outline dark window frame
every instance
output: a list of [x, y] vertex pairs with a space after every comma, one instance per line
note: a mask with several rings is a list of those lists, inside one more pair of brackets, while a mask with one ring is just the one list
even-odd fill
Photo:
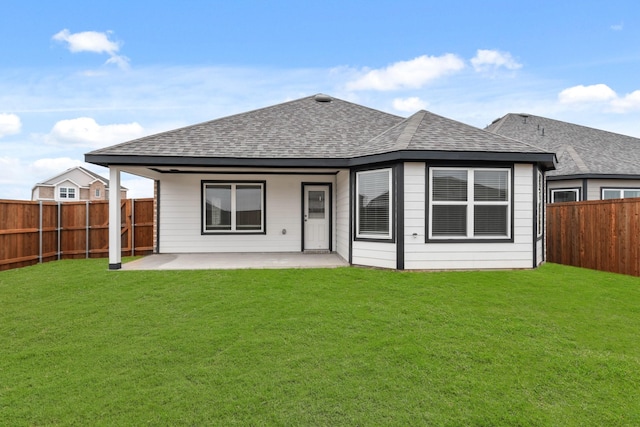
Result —
[[[201, 217], [200, 226], [202, 235], [265, 235], [267, 232], [267, 189], [266, 180], [201, 180]], [[242, 185], [261, 185], [261, 206], [262, 226], [260, 230], [207, 230], [206, 219], [206, 191], [207, 185], [229, 185], [233, 186]], [[237, 212], [232, 206], [230, 215], [234, 216]]]
[[[426, 167], [425, 182], [426, 180], [425, 188], [426, 192], [425, 196], [425, 243], [514, 243], [514, 222], [515, 202], [514, 191], [515, 176], [513, 164], [488, 164], [468, 163], [464, 162], [459, 164], [445, 163], [437, 163], [431, 164], [427, 163]], [[508, 223], [506, 228], [508, 235], [503, 237], [495, 236], [473, 236], [473, 229], [467, 231], [466, 235], [458, 237], [452, 236], [432, 236], [432, 215], [431, 211], [432, 203], [432, 170], [439, 170], [467, 170], [468, 174], [472, 174], [476, 171], [493, 170], [499, 171], [500, 170], [508, 171], [508, 176], [507, 180], [509, 187], [507, 192], [508, 200], [506, 204], [508, 211], [506, 216]], [[473, 204], [482, 205], [482, 202], [477, 202], [473, 200], [467, 200], [463, 206], [467, 206], [466, 210], [468, 214], [470, 210], [469, 206]]]

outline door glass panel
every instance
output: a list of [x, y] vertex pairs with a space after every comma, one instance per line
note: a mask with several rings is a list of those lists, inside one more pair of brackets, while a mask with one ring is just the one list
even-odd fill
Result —
[[308, 219], [325, 219], [325, 191], [308, 191]]

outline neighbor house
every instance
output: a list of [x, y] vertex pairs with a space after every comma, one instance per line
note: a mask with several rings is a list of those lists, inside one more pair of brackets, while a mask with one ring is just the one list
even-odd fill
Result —
[[554, 202], [613, 199], [617, 198], [640, 197], [640, 139], [601, 130], [528, 114], [507, 114], [487, 127], [488, 131], [525, 142], [556, 153], [558, 160], [557, 168], [547, 174], [547, 201]]
[[[109, 190], [109, 180], [85, 168], [77, 166], [69, 169], [60, 174], [41, 182], [37, 183], [32, 190], [32, 200], [64, 202], [81, 201], [108, 200]], [[120, 198], [126, 198], [127, 192], [126, 188], [120, 186]]]
[[[544, 174], [555, 167], [554, 153], [424, 111], [405, 118], [321, 94], [150, 136], [87, 153], [86, 161], [110, 168], [110, 183], [118, 185], [122, 171], [155, 180], [157, 196], [157, 252], [164, 253], [265, 252], [335, 252], [351, 264], [396, 269], [465, 269], [534, 268], [544, 261], [543, 214]], [[120, 269], [120, 204], [118, 198], [110, 199], [110, 269]]]

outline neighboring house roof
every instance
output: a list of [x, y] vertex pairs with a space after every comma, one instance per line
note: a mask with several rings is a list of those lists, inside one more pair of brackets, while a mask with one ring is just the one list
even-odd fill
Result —
[[423, 111], [419, 112], [408, 118], [404, 118], [325, 95], [320, 94], [272, 106], [146, 137], [90, 152], [85, 155], [86, 161], [107, 166], [111, 164], [128, 165], [251, 166], [346, 167], [388, 160], [435, 159], [529, 161], [542, 163], [548, 168], [553, 168], [554, 155], [542, 149]]
[[[79, 187], [85, 187], [96, 181], [102, 181], [108, 189], [109, 184], [109, 180], [92, 171], [80, 166], [70, 168], [61, 173], [41, 182], [37, 183], [34, 187], [45, 186], [56, 186], [63, 182], [68, 181]], [[76, 179], [70, 178], [78, 171], [83, 173], [87, 179], [81, 183]], [[120, 188], [126, 190], [125, 186]]]
[[523, 141], [549, 151], [555, 151], [558, 158], [558, 164], [555, 171], [549, 173], [550, 177], [577, 178], [585, 178], [590, 176], [640, 179], [640, 139], [610, 132], [529, 114], [517, 114], [511, 113], [495, 121], [485, 129], [491, 132]]

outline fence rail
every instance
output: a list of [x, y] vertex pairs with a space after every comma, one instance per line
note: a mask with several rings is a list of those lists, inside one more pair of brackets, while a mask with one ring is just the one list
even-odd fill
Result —
[[563, 203], [547, 205], [547, 261], [556, 263], [631, 275], [640, 276], [640, 199], [624, 199]]
[[[108, 224], [109, 220], [108, 201], [74, 202], [48, 202], [5, 200], [0, 200], [0, 271], [59, 259], [82, 258], [108, 257]], [[123, 255], [143, 255], [153, 252], [153, 198], [147, 199], [124, 199], [121, 204], [122, 214], [121, 234]]]

